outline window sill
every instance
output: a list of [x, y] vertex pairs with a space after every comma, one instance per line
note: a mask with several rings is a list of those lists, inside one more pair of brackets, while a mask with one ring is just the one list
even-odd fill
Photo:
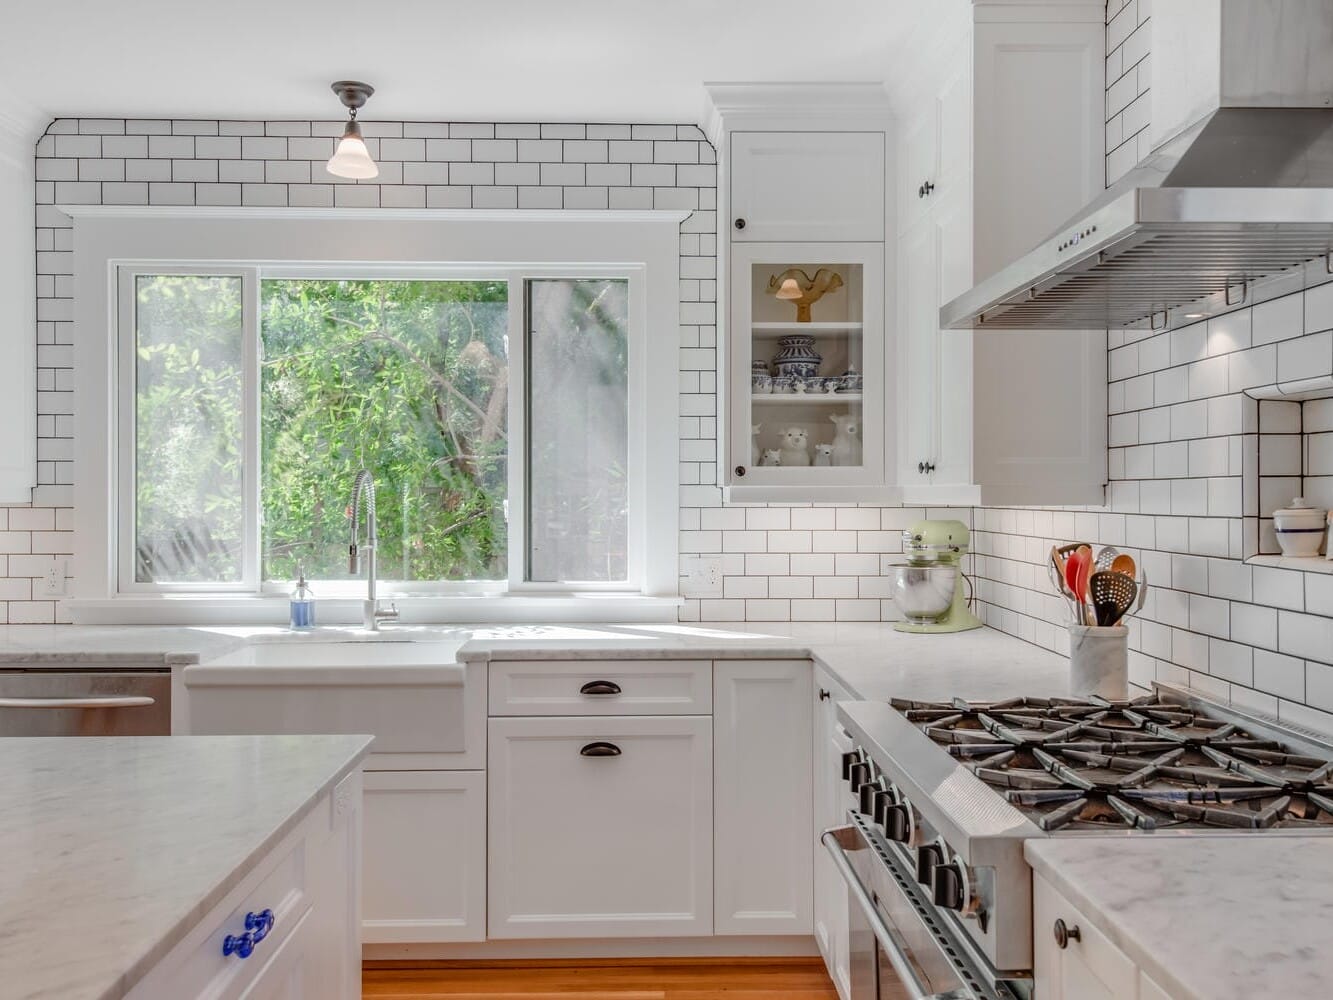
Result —
[[1304, 571], [1326, 575], [1333, 575], [1333, 560], [1329, 560], [1323, 555], [1307, 557], [1290, 557], [1277, 554], [1261, 554], [1248, 557], [1244, 560], [1247, 565], [1269, 567]]
[[[675, 623], [682, 597], [594, 592], [572, 592], [555, 594], [525, 594], [475, 596], [459, 595], [423, 597], [382, 598], [383, 604], [396, 604], [403, 624], [516, 623]], [[69, 599], [63, 604], [75, 625], [287, 625], [289, 608], [286, 596], [172, 594], [168, 595], [101, 599]], [[361, 623], [362, 599], [330, 598], [317, 601], [316, 616], [320, 625], [353, 625]]]

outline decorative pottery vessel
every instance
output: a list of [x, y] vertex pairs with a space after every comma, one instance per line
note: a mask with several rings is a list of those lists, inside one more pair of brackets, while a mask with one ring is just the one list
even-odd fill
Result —
[[754, 359], [752, 362], [752, 375], [765, 375], [769, 374], [768, 363], [765, 359]]
[[822, 392], [830, 394], [838, 392], [841, 388], [843, 381], [840, 376], [827, 376], [822, 379]]
[[849, 368], [841, 377], [841, 385], [838, 390], [839, 392], [850, 393], [858, 393], [862, 391], [863, 385], [863, 376], [853, 368]]
[[778, 341], [779, 351], [773, 361], [773, 370], [779, 376], [788, 376], [802, 378], [809, 378], [817, 375], [823, 356], [814, 349], [814, 337], [802, 334], [794, 334], [783, 337]]
[[757, 394], [768, 394], [773, 392], [773, 380], [771, 376], [766, 373], [756, 373], [752, 375], [752, 393]]
[[1316, 557], [1324, 538], [1327, 511], [1309, 505], [1303, 497], [1295, 497], [1291, 507], [1275, 510], [1273, 514], [1275, 534], [1283, 555], [1289, 557]]
[[794, 379], [789, 376], [777, 376], [772, 379], [772, 392], [780, 394], [791, 394], [794, 390]]

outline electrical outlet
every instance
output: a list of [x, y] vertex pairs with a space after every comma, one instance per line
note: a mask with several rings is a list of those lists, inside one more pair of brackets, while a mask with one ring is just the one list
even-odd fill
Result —
[[51, 564], [47, 566], [43, 581], [43, 594], [47, 596], [61, 596], [65, 594], [66, 584], [66, 572], [67, 564], [65, 560], [54, 560]]
[[696, 597], [720, 597], [722, 593], [721, 559], [717, 557], [694, 556], [684, 559], [684, 588], [687, 596]]

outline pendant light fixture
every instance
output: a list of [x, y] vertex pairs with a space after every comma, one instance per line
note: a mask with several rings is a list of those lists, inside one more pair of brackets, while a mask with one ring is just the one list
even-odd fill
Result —
[[372, 179], [379, 175], [379, 171], [366, 146], [356, 119], [358, 109], [362, 107], [374, 92], [374, 88], [366, 83], [354, 81], [339, 81], [332, 84], [332, 88], [349, 112], [349, 120], [332, 156], [327, 163], [327, 171], [336, 176], [353, 179]]

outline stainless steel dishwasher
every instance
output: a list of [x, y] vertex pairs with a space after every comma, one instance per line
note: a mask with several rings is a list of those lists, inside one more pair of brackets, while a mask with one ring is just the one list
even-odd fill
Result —
[[0, 668], [0, 737], [27, 736], [112, 736], [169, 735], [171, 718], [171, 675], [169, 670], [64, 668], [43, 666], [38, 668]]

